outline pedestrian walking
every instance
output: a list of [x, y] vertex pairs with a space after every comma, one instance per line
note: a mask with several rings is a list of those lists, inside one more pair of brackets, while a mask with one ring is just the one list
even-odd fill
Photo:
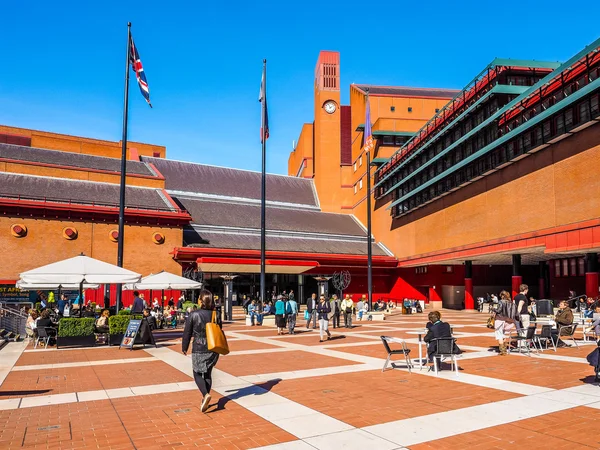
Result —
[[286, 306], [286, 311], [288, 324], [288, 328], [289, 334], [295, 334], [294, 328], [295, 330], [296, 321], [298, 310], [298, 305], [292, 294], [289, 299]]
[[206, 325], [212, 321], [212, 313], [214, 309], [213, 299], [211, 294], [204, 294], [200, 301], [200, 308], [192, 312], [186, 322], [182, 338], [182, 353], [186, 356], [193, 336], [192, 353], [192, 362], [194, 379], [199, 389], [203, 396], [203, 400], [201, 404], [201, 411], [204, 412], [208, 409], [211, 398], [210, 392], [212, 385], [212, 378], [211, 373], [219, 358], [219, 354], [208, 350], [206, 334]]
[[283, 335], [285, 331], [286, 326], [285, 309], [285, 304], [282, 295], [279, 295], [275, 304], [275, 320], [278, 332], [278, 335]]
[[353, 301], [349, 294], [346, 294], [345, 298], [342, 302], [341, 307], [344, 317], [344, 324], [345, 328], [352, 328], [352, 317], [354, 305]]
[[314, 292], [308, 300], [307, 298], [307, 305], [308, 317], [306, 325], [306, 328], [309, 329], [311, 320], [314, 322], [312, 328], [315, 329], [316, 325], [317, 309], [318, 301], [315, 293]]
[[330, 305], [333, 324], [333, 328], [339, 328], [340, 326], [340, 317], [342, 308], [341, 307], [341, 302], [339, 298], [338, 298], [336, 294], [333, 294], [332, 298], [330, 301]]
[[331, 334], [328, 329], [329, 314], [331, 313], [330, 303], [325, 301], [325, 295], [321, 295], [320, 298], [319, 303], [316, 308], [316, 311], [318, 316], [319, 326], [320, 342], [323, 342], [324, 333], [328, 334], [327, 335], [327, 340], [331, 339]]

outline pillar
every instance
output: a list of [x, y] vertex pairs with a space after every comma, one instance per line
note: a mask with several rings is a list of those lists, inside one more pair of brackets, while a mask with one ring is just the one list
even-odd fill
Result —
[[465, 291], [465, 310], [475, 310], [475, 303], [473, 295], [472, 265], [472, 261], [468, 260], [469, 261], [465, 261], [465, 277], [464, 281]]
[[538, 280], [539, 284], [538, 289], [538, 298], [541, 299], [545, 298], [546, 293], [545, 292], [545, 288], [546, 266], [546, 262], [544, 261], [539, 261], [539, 273]]
[[598, 262], [598, 253], [586, 253], [586, 296], [596, 298], [599, 294], [599, 285]]
[[306, 300], [304, 290], [304, 275], [299, 274], [301, 275], [298, 275], [298, 299], [297, 297], [298, 304], [304, 304]]
[[521, 254], [512, 254], [512, 292], [511, 294], [513, 299], [519, 292], [519, 287], [522, 283], [521, 268]]

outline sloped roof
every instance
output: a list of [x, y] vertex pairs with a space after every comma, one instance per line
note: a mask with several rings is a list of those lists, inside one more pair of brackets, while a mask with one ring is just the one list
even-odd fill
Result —
[[[34, 176], [0, 172], [0, 197], [50, 201], [67, 202], [89, 205], [119, 206], [119, 186], [115, 184], [93, 182]], [[160, 189], [156, 189], [136, 187], [126, 187], [126, 206], [132, 208], [159, 210], [174, 210], [173, 206], [167, 202]]]
[[[350, 215], [331, 213], [309, 210], [301, 210], [288, 208], [266, 207], [266, 230], [309, 232], [314, 233], [346, 235], [351, 236], [366, 236], [365, 232]], [[190, 213], [195, 224], [217, 226], [260, 229], [260, 205], [214, 201], [178, 196], [172, 198]]]
[[[169, 160], [160, 158], [142, 157], [142, 160], [152, 163], [162, 174], [166, 179], [166, 189], [172, 191], [182, 191], [214, 195], [261, 200], [261, 173], [257, 172], [192, 163]], [[299, 205], [317, 206], [312, 180], [295, 177], [267, 174], [266, 179], [266, 197], [268, 201], [301, 204]]]
[[[0, 159], [8, 159], [46, 164], [50, 164], [78, 168], [92, 169], [120, 173], [121, 171], [121, 163], [120, 159], [110, 158], [77, 153], [43, 149], [3, 143], [0, 143]], [[145, 163], [137, 161], [127, 160], [127, 173], [141, 175], [156, 176]]]
[[438, 88], [425, 88], [405, 87], [383, 86], [364, 85], [353, 85], [358, 89], [365, 93], [368, 91], [370, 95], [385, 95], [409, 97], [411, 96], [420, 97], [433, 97], [450, 99], [460, 92], [459, 90]]
[[[361, 241], [345, 241], [321, 239], [295, 238], [271, 236], [266, 236], [266, 248], [270, 251], [276, 251], [333, 254], [367, 255], [367, 240]], [[203, 248], [215, 248], [260, 250], [260, 234], [228, 234], [207, 232], [186, 228], [184, 232], [184, 240], [187, 246]], [[372, 244], [373, 256], [389, 256], [377, 245]]]

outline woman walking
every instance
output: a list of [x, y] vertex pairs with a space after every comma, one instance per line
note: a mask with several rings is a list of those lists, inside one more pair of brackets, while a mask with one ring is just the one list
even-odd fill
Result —
[[495, 332], [495, 337], [499, 344], [499, 352], [501, 356], [505, 356], [507, 353], [507, 344], [506, 340], [511, 331], [516, 328], [515, 324], [519, 319], [517, 307], [511, 299], [510, 294], [506, 291], [502, 291], [500, 294], [500, 300], [495, 312], [495, 320], [494, 324]]
[[282, 296], [280, 295], [277, 300], [275, 304], [275, 320], [278, 332], [278, 335], [283, 335], [286, 327], [285, 307], [285, 303]]
[[327, 334], [327, 340], [330, 340], [331, 334], [328, 329], [328, 325], [329, 315], [331, 311], [330, 303], [325, 301], [325, 296], [321, 294], [319, 303], [317, 306], [317, 316], [319, 324], [320, 342], [323, 342], [324, 332]]
[[211, 398], [210, 392], [212, 384], [212, 380], [211, 373], [219, 358], [219, 354], [208, 350], [206, 332], [206, 325], [211, 322], [214, 306], [212, 294], [204, 294], [200, 300], [200, 308], [190, 313], [189, 317], [185, 324], [185, 327], [182, 338], [182, 353], [186, 355], [193, 336], [192, 355], [192, 362], [195, 382], [203, 396], [203, 400], [201, 406], [201, 411], [204, 412], [208, 409]]

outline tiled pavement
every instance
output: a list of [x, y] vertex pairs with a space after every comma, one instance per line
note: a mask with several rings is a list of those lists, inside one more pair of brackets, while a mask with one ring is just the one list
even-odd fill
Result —
[[594, 347], [591, 343], [575, 348], [544, 351], [542, 355], [498, 357], [493, 348], [493, 333], [485, 327], [486, 314], [444, 311], [444, 319], [452, 323], [459, 345], [464, 348], [458, 375], [446, 370], [436, 376], [425, 369], [408, 373], [400, 356], [397, 369], [380, 372], [386, 355], [379, 337], [385, 335], [406, 339], [414, 359], [418, 354], [417, 331], [423, 328], [426, 316], [395, 316], [383, 322], [357, 322], [354, 329], [331, 330], [337, 338], [320, 344], [316, 331], [306, 331], [301, 321], [298, 335], [277, 336], [274, 329], [247, 327], [240, 322], [224, 326], [233, 352], [220, 360], [214, 373], [213, 399], [206, 415], [199, 411], [201, 397], [192, 380], [190, 358], [181, 355], [178, 335], [171, 333], [155, 347], [131, 351], [112, 348], [34, 350], [12, 343], [0, 352], [0, 449], [33, 448], [64, 449], [168, 449], [172, 448], [294, 450], [335, 449], [434, 449], [581, 448], [600, 449], [600, 438], [595, 430], [600, 422], [600, 387], [593, 383], [593, 371], [584, 358]]

